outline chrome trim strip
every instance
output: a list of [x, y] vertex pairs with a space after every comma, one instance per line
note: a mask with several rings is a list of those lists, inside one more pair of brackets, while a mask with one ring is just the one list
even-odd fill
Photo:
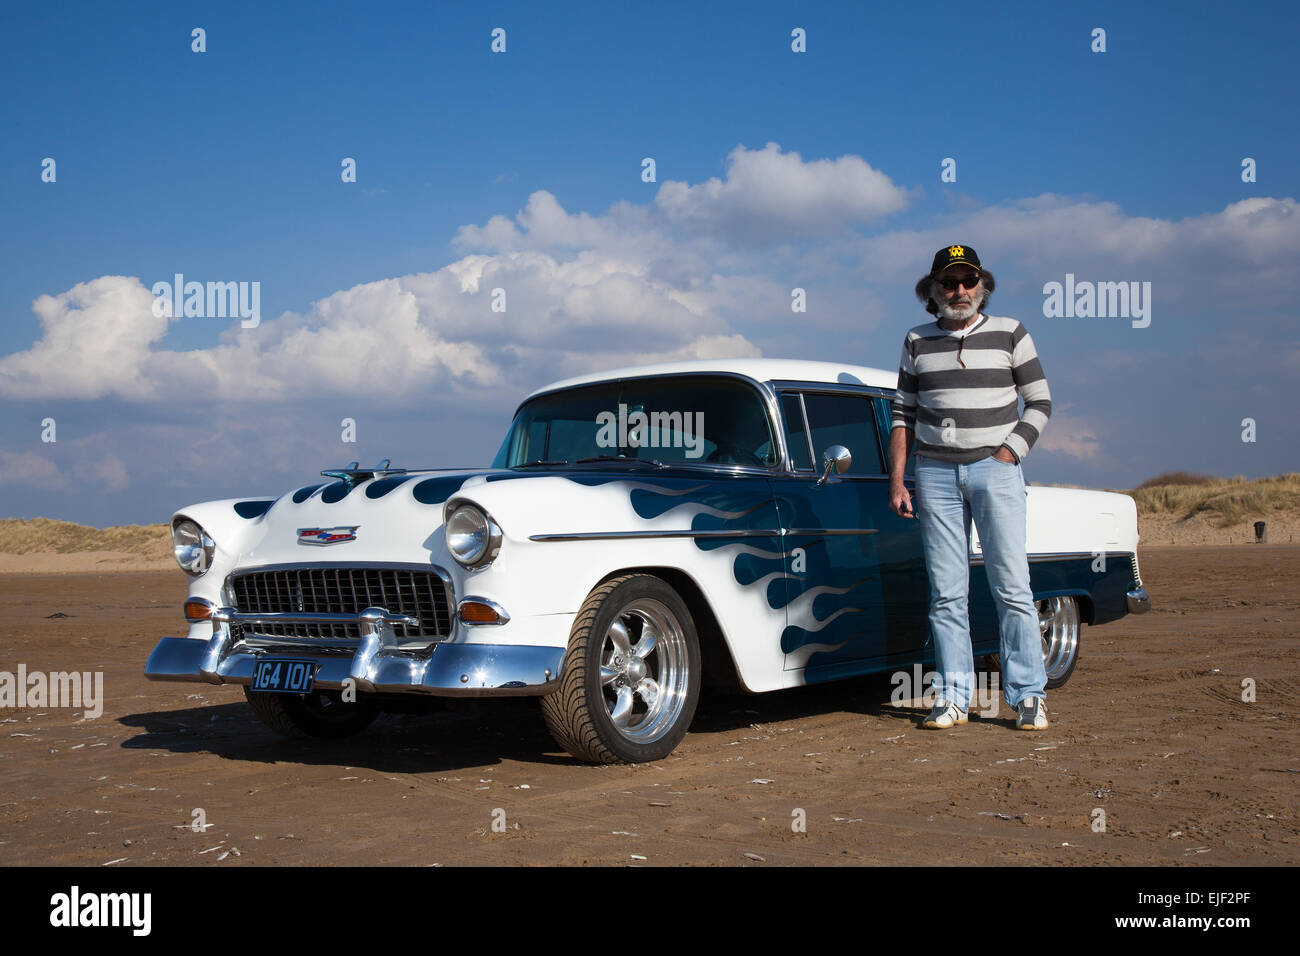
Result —
[[419, 626], [420, 622], [413, 617], [391, 614], [385, 609], [370, 607], [357, 614], [328, 613], [276, 612], [264, 613], [240, 612], [230, 607], [224, 607], [216, 610], [212, 615], [212, 620], [226, 623], [243, 624], [305, 623], [318, 624], [344, 624], [353, 623], [364, 624], [378, 622], [411, 626]]
[[837, 529], [815, 528], [801, 528], [799, 529], [785, 529], [783, 533], [787, 535], [868, 535], [878, 533], [878, 529]]
[[780, 536], [784, 533], [783, 529], [753, 529], [749, 530], [649, 530], [645, 531], [611, 532], [561, 533], [531, 535], [528, 540], [537, 541], [591, 540], [700, 537], [707, 538], [756, 537], [769, 537]]
[[803, 392], [837, 393], [889, 398], [896, 397], [897, 389], [890, 389], [880, 386], [863, 384], [859, 385], [848, 383], [833, 383], [793, 380], [770, 380], [767, 384], [778, 390], [797, 390]]
[[[1081, 559], [1092, 559], [1098, 555], [1094, 552], [1088, 551], [1086, 552], [1047, 552], [1033, 553], [1026, 555], [1030, 563], [1047, 561]], [[981, 554], [969, 554], [969, 562], [974, 565], [982, 565], [985, 557]], [[1125, 552], [1116, 552], [1112, 554], [1104, 552], [1109, 557], [1113, 556], [1119, 558], [1127, 557], [1131, 553]]]
[[791, 535], [866, 535], [878, 533], [878, 529], [846, 529], [799, 528], [791, 529], [685, 530], [658, 530], [615, 532], [560, 533], [531, 535], [529, 541], [591, 540], [700, 537], [699, 538], [777, 537]]
[[440, 566], [415, 562], [349, 561], [311, 561], [261, 565], [244, 565], [230, 571], [227, 577], [248, 573], [268, 571], [297, 570], [312, 568], [340, 568], [417, 570], [434, 572], [446, 580], [450, 580], [447, 572]]
[[[232, 648], [233, 652], [262, 652], [278, 654], [293, 653], [302, 653], [310, 655], [327, 654], [343, 654], [352, 657], [360, 643], [360, 639], [336, 638], [292, 637], [245, 632]], [[423, 650], [430, 646], [430, 642], [422, 642], [416, 645], [399, 645], [404, 649]]]

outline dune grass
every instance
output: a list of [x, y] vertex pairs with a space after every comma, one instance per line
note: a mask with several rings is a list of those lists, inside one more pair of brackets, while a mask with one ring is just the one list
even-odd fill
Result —
[[1135, 499], [1140, 514], [1155, 515], [1172, 515], [1184, 520], [1200, 515], [1216, 527], [1223, 528], [1253, 520], [1265, 520], [1276, 513], [1300, 510], [1300, 473], [1292, 473], [1260, 479], [1248, 480], [1242, 477], [1223, 479], [1174, 471], [1152, 478], [1127, 493]]
[[171, 551], [169, 526], [165, 524], [117, 526], [99, 529], [68, 522], [44, 518], [27, 519], [0, 519], [0, 553], [17, 554], [42, 553], [71, 553], [93, 551], [111, 551], [151, 556], [169, 556]]

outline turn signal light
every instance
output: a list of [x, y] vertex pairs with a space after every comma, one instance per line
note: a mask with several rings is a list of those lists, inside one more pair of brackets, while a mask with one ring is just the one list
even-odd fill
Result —
[[187, 622], [195, 622], [209, 619], [212, 615], [215, 609], [211, 603], [205, 600], [199, 599], [192, 599], [186, 601], [184, 605], [184, 611]]
[[460, 620], [467, 624], [496, 624], [504, 622], [500, 613], [496, 608], [484, 603], [471, 600], [465, 600], [460, 603], [458, 610]]

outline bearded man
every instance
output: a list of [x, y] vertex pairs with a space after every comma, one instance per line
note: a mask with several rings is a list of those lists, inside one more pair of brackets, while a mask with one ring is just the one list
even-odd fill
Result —
[[[910, 329], [903, 344], [890, 438], [890, 506], [898, 515], [919, 519], [929, 581], [929, 623], [936, 654], [936, 702], [921, 726], [941, 730], [966, 723], [975, 677], [968, 613], [970, 525], [973, 520], [981, 542], [986, 573], [997, 610], [1000, 635], [1002, 687], [1006, 702], [1017, 711], [1016, 728], [1036, 732], [1048, 728], [1040, 629], [1031, 590], [1026, 545], [1026, 489], [1021, 463], [1045, 427], [1051, 411], [1050, 392], [1032, 339], [1019, 321], [982, 312], [996, 284], [971, 246], [953, 244], [936, 252], [930, 272], [916, 283], [915, 293], [936, 320]], [[915, 439], [916, 509], [904, 484], [905, 466]]]

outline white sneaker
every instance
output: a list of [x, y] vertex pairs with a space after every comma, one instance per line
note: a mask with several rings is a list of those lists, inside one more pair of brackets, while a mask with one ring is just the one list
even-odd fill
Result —
[[1030, 697], [1022, 701], [1017, 707], [1017, 715], [1016, 728], [1020, 730], [1033, 731], [1040, 731], [1048, 729], [1049, 725], [1045, 704], [1045, 698], [1037, 697]]
[[922, 723], [922, 727], [928, 729], [948, 729], [954, 726], [968, 723], [968, 711], [960, 709], [953, 703], [940, 699], [935, 704], [932, 710]]

